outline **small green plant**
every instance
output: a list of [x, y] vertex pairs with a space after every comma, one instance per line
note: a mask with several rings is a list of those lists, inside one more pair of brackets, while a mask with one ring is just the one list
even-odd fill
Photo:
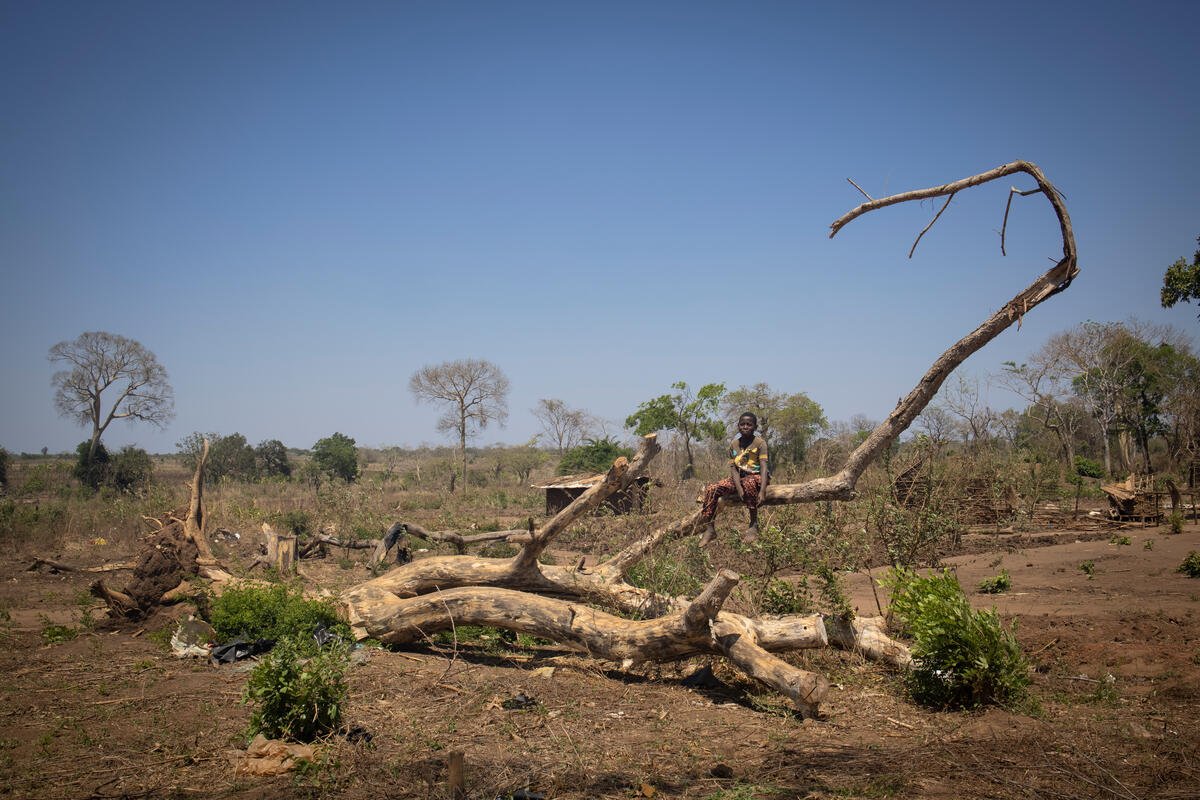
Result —
[[827, 564], [816, 565], [815, 571], [817, 576], [820, 580], [819, 593], [832, 614], [847, 620], [853, 619], [855, 615], [846, 592], [843, 580], [837, 572]]
[[1114, 535], [1110, 537], [1109, 543], [1120, 546], [1131, 546], [1131, 541], [1130, 537], [1125, 535], [1119, 536], [1114, 534]]
[[43, 615], [40, 617], [43, 624], [41, 635], [44, 642], [48, 645], [60, 644], [64, 642], [69, 641], [77, 637], [80, 632], [77, 628], [67, 625], [54, 624]]
[[810, 613], [813, 608], [813, 599], [808, 584], [807, 577], [802, 577], [794, 583], [779, 579], [773, 579], [769, 581], [763, 590], [760, 603], [761, 610], [766, 613], [777, 614], [801, 614]]
[[1154, 548], [1155, 541], [1153, 538], [1149, 538], [1144, 542], [1143, 549], [1147, 551], [1152, 551]]
[[916, 666], [905, 676], [908, 687], [917, 702], [937, 708], [968, 708], [988, 704], [1011, 706], [1025, 699], [1030, 678], [1028, 663], [1013, 633], [1003, 627], [995, 611], [973, 610], [956, 578], [946, 570], [924, 578], [909, 569], [892, 569], [882, 583], [892, 591], [891, 611], [914, 641], [913, 654]]
[[1177, 572], [1185, 574], [1190, 578], [1200, 578], [1200, 554], [1196, 551], [1190, 551], [1178, 568]]
[[330, 632], [339, 632], [345, 638], [349, 638], [349, 628], [338, 616], [336, 609], [330, 601], [304, 598], [300, 584], [279, 584], [264, 586], [244, 584], [230, 587], [212, 601], [211, 623], [220, 641], [227, 641], [239, 635], [252, 639], [264, 639], [281, 640], [290, 637], [305, 643], [303, 647], [316, 648], [311, 636], [318, 623], [323, 623]]
[[1167, 519], [1172, 534], [1178, 534], [1182, 533], [1185, 519], [1182, 513], [1178, 511], [1174, 511]]
[[302, 648], [294, 639], [288, 638], [278, 643], [250, 674], [242, 701], [257, 706], [251, 716], [250, 731], [274, 738], [309, 741], [333, 729], [339, 724], [348, 695], [345, 673], [348, 662], [348, 647], [343, 644], [331, 643], [307, 661], [302, 659]]
[[1087, 575], [1089, 580], [1093, 579], [1095, 574], [1095, 566], [1093, 560], [1085, 560], [1078, 565], [1078, 569], [1082, 571]]
[[81, 589], [75, 596], [76, 605], [78, 606], [78, 617], [81, 628], [91, 630], [95, 628], [96, 621], [92, 612], [92, 607], [95, 599], [87, 589]]
[[308, 511], [301, 509], [296, 509], [280, 514], [277, 518], [278, 525], [285, 530], [300, 536], [306, 535], [312, 532], [312, 516]]
[[997, 594], [1007, 592], [1012, 586], [1011, 576], [1007, 569], [1002, 568], [997, 575], [983, 580], [978, 586], [979, 593], [986, 594]]

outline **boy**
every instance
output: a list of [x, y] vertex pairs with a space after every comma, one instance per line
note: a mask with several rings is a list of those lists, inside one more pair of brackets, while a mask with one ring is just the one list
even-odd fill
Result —
[[739, 437], [730, 443], [730, 462], [731, 476], [706, 488], [702, 510], [702, 520], [705, 524], [700, 541], [701, 546], [706, 547], [716, 539], [714, 519], [719, 499], [735, 492], [748, 508], [750, 524], [743, 537], [742, 542], [748, 545], [758, 538], [757, 511], [758, 501], [767, 487], [769, 479], [767, 446], [763, 439], [755, 435], [757, 427], [757, 418], [755, 414], [748, 412], [740, 416], [738, 422]]

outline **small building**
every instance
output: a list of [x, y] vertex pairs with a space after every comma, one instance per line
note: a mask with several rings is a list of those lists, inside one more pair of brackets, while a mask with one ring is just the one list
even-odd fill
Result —
[[[546, 490], [546, 515], [554, 515], [565, 508], [588, 489], [604, 480], [604, 473], [584, 473], [574, 475], [560, 476], [531, 486], [531, 488]], [[625, 490], [614, 493], [601, 506], [619, 514], [640, 511], [644, 506], [651, 478], [639, 477]]]

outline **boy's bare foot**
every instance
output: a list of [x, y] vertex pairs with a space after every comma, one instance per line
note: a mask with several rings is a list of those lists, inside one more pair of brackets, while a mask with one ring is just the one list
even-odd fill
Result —
[[759, 535], [759, 530], [756, 524], [751, 524], [746, 530], [742, 537], [742, 543], [748, 545], [756, 541]]
[[699, 546], [706, 547], [712, 543], [716, 538], [715, 524], [710, 521], [703, 530], [701, 536], [699, 543]]

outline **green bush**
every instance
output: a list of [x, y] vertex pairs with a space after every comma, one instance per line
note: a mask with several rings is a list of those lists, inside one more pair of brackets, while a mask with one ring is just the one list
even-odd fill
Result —
[[1011, 576], [1007, 569], [1001, 569], [998, 575], [986, 579], [981, 582], [978, 587], [979, 593], [986, 594], [996, 594], [1003, 593], [1011, 589], [1012, 585]]
[[89, 459], [90, 440], [85, 440], [79, 444], [76, 450], [76, 464], [74, 470], [74, 476], [85, 486], [92, 489], [98, 489], [103, 483], [108, 469], [109, 455], [102, 442], [97, 442], [96, 449]]
[[1191, 578], [1200, 578], [1200, 554], [1196, 551], [1190, 551], [1176, 571], [1185, 574]]
[[618, 457], [632, 457], [632, 450], [622, 447], [616, 442], [607, 437], [600, 439], [587, 439], [584, 444], [569, 450], [565, 453], [556, 471], [558, 475], [565, 475], [584, 472], [606, 472]]
[[1012, 632], [1004, 629], [995, 611], [977, 611], [972, 609], [956, 577], [946, 571], [924, 578], [910, 570], [892, 569], [882, 583], [892, 591], [891, 611], [914, 641], [913, 652], [915, 665], [905, 679], [916, 702], [937, 708], [969, 708], [989, 704], [1010, 706], [1025, 698], [1030, 678], [1029, 665]]
[[1103, 466], [1097, 461], [1076, 455], [1073, 461], [1074, 472], [1079, 476], [1098, 479], [1104, 477], [1104, 473]]
[[1185, 519], [1182, 513], [1178, 511], [1174, 511], [1167, 519], [1172, 534], [1178, 534], [1182, 533]]
[[762, 612], [772, 614], [806, 614], [812, 612], [814, 605], [812, 594], [808, 584], [807, 577], [802, 577], [794, 584], [781, 579], [772, 579], [768, 581], [762, 592], [760, 604]]
[[0, 487], [7, 487], [7, 471], [11, 461], [11, 456], [5, 448], [0, 447]]
[[295, 640], [289, 638], [281, 641], [251, 672], [243, 696], [243, 702], [257, 706], [250, 717], [251, 734], [261, 733], [269, 738], [308, 741], [332, 730], [339, 724], [348, 695], [345, 672], [349, 662], [347, 645], [331, 643], [305, 662], [302, 657], [304, 650]]
[[127, 444], [109, 463], [104, 484], [126, 494], [142, 492], [148, 489], [153, 477], [153, 464], [151, 456], [144, 450]]
[[312, 515], [307, 511], [303, 509], [293, 509], [293, 510], [279, 514], [276, 519], [282, 528], [299, 536], [304, 536], [312, 532], [313, 525], [312, 520]]
[[254, 639], [262, 638], [279, 641], [292, 638], [304, 643], [300, 649], [315, 649], [315, 642], [310, 638], [316, 626], [321, 621], [332, 632], [339, 632], [345, 639], [350, 637], [349, 627], [341, 621], [331, 601], [305, 598], [299, 584], [276, 584], [265, 586], [245, 584], [230, 587], [212, 601], [210, 622], [221, 641], [228, 641], [238, 636]]

